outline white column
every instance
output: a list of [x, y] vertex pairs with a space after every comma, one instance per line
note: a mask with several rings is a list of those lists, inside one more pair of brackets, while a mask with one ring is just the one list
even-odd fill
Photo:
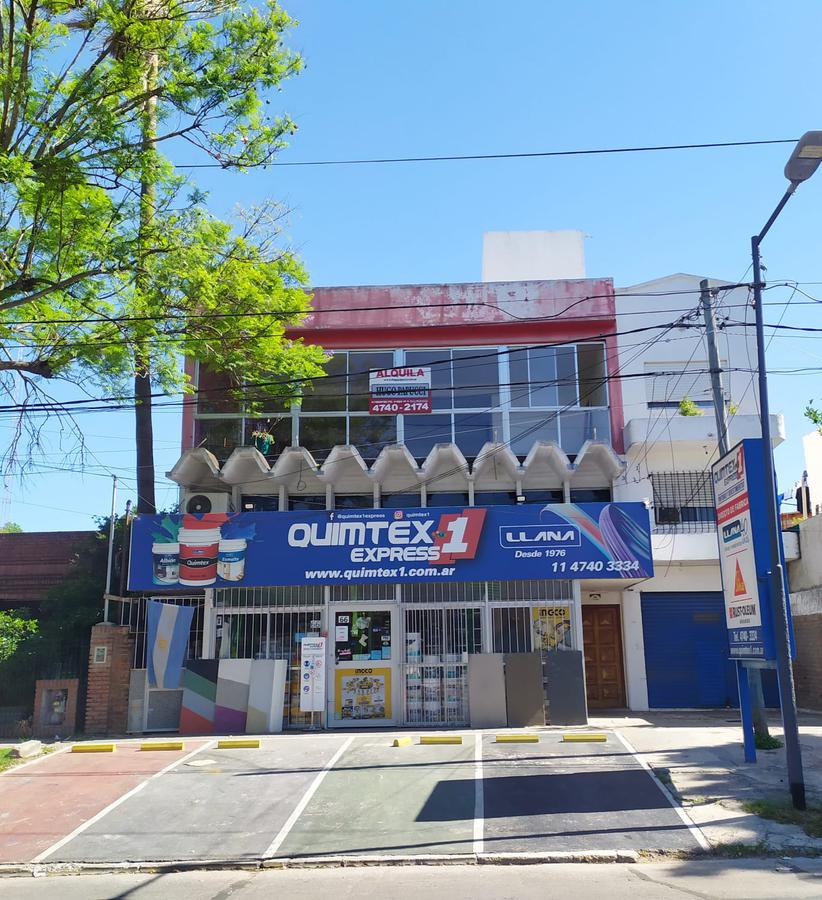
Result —
[[326, 484], [326, 510], [334, 510], [334, 490], [332, 484]]
[[641, 592], [637, 589], [627, 589], [622, 592], [622, 621], [625, 677], [628, 708], [632, 710], [649, 710], [644, 648], [644, 642], [641, 609]]
[[381, 507], [381, 485], [376, 481], [373, 486], [373, 506], [376, 510]]
[[216, 620], [214, 608], [214, 589], [208, 588], [204, 591], [203, 626], [202, 654], [201, 658], [206, 659], [212, 659], [215, 657], [216, 635]]

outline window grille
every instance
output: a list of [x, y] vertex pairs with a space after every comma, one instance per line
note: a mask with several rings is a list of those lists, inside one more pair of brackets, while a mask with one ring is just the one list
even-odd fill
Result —
[[655, 528], [659, 531], [684, 532], [701, 532], [714, 530], [716, 526], [716, 513], [710, 475], [708, 471], [693, 471], [689, 472], [673, 472], [651, 473], [650, 478], [652, 484]]

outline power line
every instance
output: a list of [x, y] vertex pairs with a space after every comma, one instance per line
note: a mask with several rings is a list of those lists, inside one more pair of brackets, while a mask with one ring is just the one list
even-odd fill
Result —
[[[711, 149], [786, 144], [795, 144], [797, 139], [775, 139], [771, 140], [711, 142], [606, 148], [483, 154], [469, 154], [405, 157], [390, 157], [281, 161], [263, 163], [263, 167], [305, 167], [348, 166], [440, 162], [520, 159], [628, 154], [682, 150]], [[222, 163], [198, 163], [184, 164], [175, 164], [177, 168], [216, 168], [227, 169], [233, 166]]]

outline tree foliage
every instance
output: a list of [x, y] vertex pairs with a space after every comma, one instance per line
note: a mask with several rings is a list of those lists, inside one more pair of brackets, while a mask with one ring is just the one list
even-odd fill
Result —
[[[236, 377], [263, 380], [271, 372], [284, 379], [321, 374], [322, 351], [284, 338], [285, 328], [298, 324], [310, 309], [304, 269], [294, 254], [282, 245], [283, 211], [270, 200], [240, 214], [232, 224], [211, 215], [206, 196], [169, 161], [202, 161], [226, 168], [244, 169], [268, 163], [296, 128], [290, 117], [271, 113], [272, 96], [302, 65], [300, 57], [285, 46], [284, 35], [294, 23], [274, 0], [262, 5], [223, 0], [0, 0], [0, 398], [29, 414], [20, 416], [5, 462], [19, 464], [38, 443], [44, 412], [67, 418], [71, 407], [54, 403], [47, 386], [51, 378], [71, 381], [88, 394], [119, 398], [121, 405], [133, 404], [132, 385], [135, 375], [147, 378], [155, 391], [170, 392], [186, 387], [179, 360], [184, 353]], [[145, 110], [153, 109], [154, 129], [146, 139]], [[287, 389], [271, 383], [260, 390], [270, 395]], [[147, 59], [157, 64], [148, 78]]]
[[8, 521], [0, 526], [0, 534], [5, 533], [23, 533], [23, 529], [17, 522]]
[[815, 425], [820, 433], [822, 435], [822, 410], [821, 410], [814, 406], [812, 400], [806, 407], [804, 413], [805, 417]]
[[0, 610], [0, 663], [4, 662], [12, 657], [21, 643], [28, 637], [36, 633], [38, 628], [37, 621], [26, 617], [24, 613], [14, 610], [4, 611]]

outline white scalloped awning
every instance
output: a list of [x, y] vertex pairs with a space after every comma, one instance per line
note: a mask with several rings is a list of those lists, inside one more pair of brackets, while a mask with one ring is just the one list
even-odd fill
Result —
[[384, 495], [401, 492], [418, 493], [424, 483], [429, 492], [466, 492], [471, 481], [476, 490], [514, 491], [519, 480], [524, 491], [561, 489], [565, 483], [578, 488], [607, 488], [625, 468], [623, 461], [606, 442], [589, 441], [582, 447], [573, 465], [559, 446], [552, 442], [536, 441], [521, 466], [508, 446], [497, 442], [486, 443], [475, 460], [471, 471], [463, 454], [454, 443], [442, 443], [434, 446], [421, 467], [403, 444], [384, 446], [370, 470], [355, 446], [339, 445], [333, 448], [321, 466], [306, 448], [286, 447], [272, 466], [254, 447], [236, 448], [220, 470], [217, 458], [204, 448], [186, 451], [168, 474], [170, 479], [190, 491], [228, 491], [233, 485], [243, 493], [275, 493], [282, 484], [292, 496], [324, 494], [328, 485], [339, 494], [371, 494], [376, 483]]
[[421, 468], [423, 479], [428, 491], [438, 492], [457, 491], [467, 491], [468, 481], [468, 464], [463, 454], [454, 443], [440, 443], [433, 446]]
[[476, 490], [509, 490], [522, 475], [522, 469], [517, 458], [507, 444], [487, 442], [481, 449], [473, 464], [472, 475]]
[[371, 493], [373, 489], [373, 481], [370, 477], [368, 468], [356, 447], [349, 445], [337, 445], [332, 449], [322, 465], [317, 477], [323, 483], [331, 484], [338, 493]]
[[272, 469], [272, 477], [279, 484], [285, 485], [289, 492], [294, 495], [305, 494], [325, 494], [325, 484], [321, 482], [318, 476], [319, 467], [313, 457], [308, 450], [302, 447], [288, 447], [283, 450]]
[[527, 492], [528, 488], [536, 490], [560, 488], [567, 481], [571, 480], [571, 470], [569, 458], [555, 442], [536, 441], [530, 450], [522, 466], [523, 472], [522, 479], [523, 489]]
[[233, 485], [239, 485], [250, 482], [258, 482], [262, 479], [267, 479], [270, 475], [272, 470], [265, 457], [253, 446], [236, 447], [222, 467], [222, 476], [226, 483]]
[[203, 491], [226, 491], [226, 485], [221, 476], [219, 463], [216, 457], [209, 451], [204, 448], [196, 448], [184, 452], [180, 458], [170, 471], [166, 473], [168, 478], [184, 488]]
[[610, 482], [625, 470], [625, 465], [609, 444], [599, 441], [587, 441], [582, 447], [576, 457], [572, 467], [573, 472], [571, 482], [574, 487], [603, 487], [603, 476]]

